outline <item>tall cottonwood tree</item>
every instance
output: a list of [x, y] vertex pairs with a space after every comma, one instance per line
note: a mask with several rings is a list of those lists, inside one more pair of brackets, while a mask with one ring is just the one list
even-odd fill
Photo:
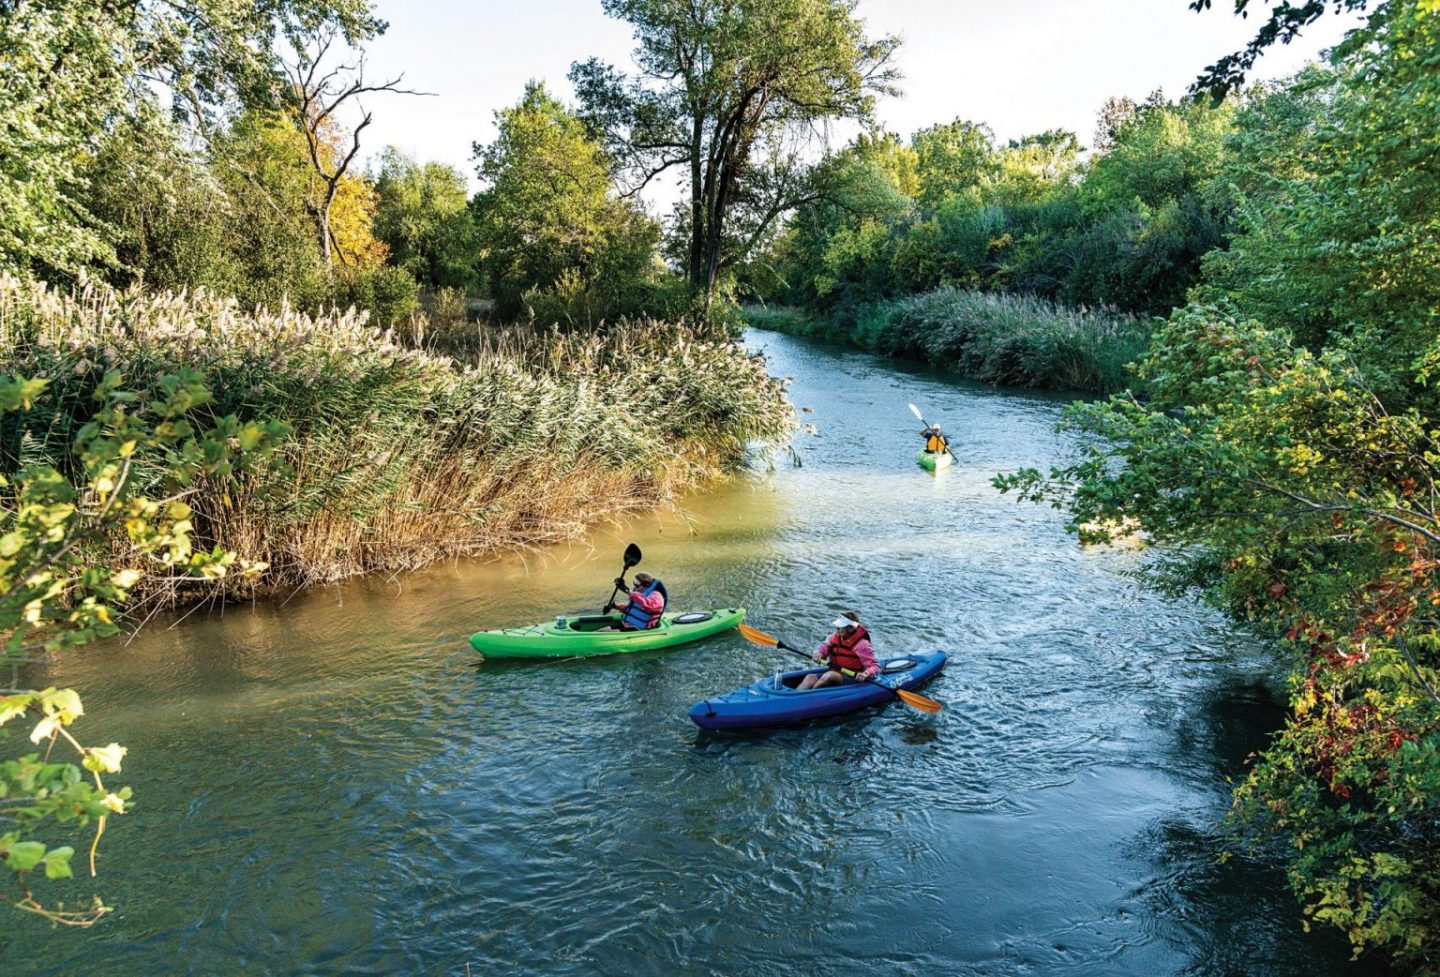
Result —
[[689, 178], [682, 230], [686, 237], [685, 270], [698, 310], [709, 316], [722, 275], [765, 237], [779, 217], [812, 197], [815, 191], [805, 159], [806, 145], [832, 121], [868, 119], [876, 94], [892, 92], [897, 75], [890, 63], [899, 41], [892, 37], [871, 38], [855, 12], [857, 0], [604, 0], [606, 13], [634, 25], [638, 73], [631, 77], [596, 59], [574, 64], [570, 74], [584, 108], [583, 118], [604, 137], [631, 194], [673, 168], [683, 168]]

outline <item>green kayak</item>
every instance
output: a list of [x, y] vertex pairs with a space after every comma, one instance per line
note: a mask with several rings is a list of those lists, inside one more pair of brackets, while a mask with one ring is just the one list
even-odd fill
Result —
[[921, 467], [931, 471], [936, 471], [948, 467], [954, 463], [954, 457], [947, 452], [937, 454], [928, 452], [922, 449], [917, 455], [917, 462]]
[[745, 618], [744, 608], [724, 608], [707, 611], [663, 615], [657, 627], [642, 631], [599, 630], [619, 623], [620, 614], [588, 616], [568, 620], [563, 630], [553, 621], [529, 626], [477, 632], [469, 638], [471, 646], [487, 658], [565, 658], [581, 656], [596, 656], [665, 648], [704, 638], [736, 627]]

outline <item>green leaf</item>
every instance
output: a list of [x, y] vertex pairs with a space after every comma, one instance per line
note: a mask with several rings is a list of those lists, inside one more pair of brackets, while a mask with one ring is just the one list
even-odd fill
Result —
[[9, 845], [5, 857], [7, 865], [15, 871], [28, 871], [34, 869], [41, 861], [46, 851], [46, 847], [42, 842], [16, 842]]
[[45, 869], [46, 878], [52, 880], [73, 878], [70, 861], [74, 853], [73, 847], [65, 846], [60, 846], [47, 852], [42, 859]]

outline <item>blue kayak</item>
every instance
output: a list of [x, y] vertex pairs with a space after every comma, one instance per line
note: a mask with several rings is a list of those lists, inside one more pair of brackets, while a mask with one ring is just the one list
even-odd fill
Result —
[[763, 678], [747, 686], [697, 703], [690, 708], [689, 717], [701, 728], [713, 730], [787, 724], [836, 715], [896, 700], [892, 689], [913, 690], [929, 681], [942, 669], [946, 661], [945, 652], [937, 651], [879, 661], [883, 672], [868, 683], [848, 680], [842, 684], [799, 692], [796, 687], [804, 676], [825, 671], [823, 667], [787, 672]]

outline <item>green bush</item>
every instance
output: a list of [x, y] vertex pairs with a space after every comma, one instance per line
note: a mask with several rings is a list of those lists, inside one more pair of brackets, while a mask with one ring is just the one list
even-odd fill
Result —
[[337, 308], [351, 307], [369, 312], [372, 321], [383, 328], [391, 328], [419, 309], [419, 285], [409, 271], [393, 266], [380, 266], [336, 278], [332, 303]]

